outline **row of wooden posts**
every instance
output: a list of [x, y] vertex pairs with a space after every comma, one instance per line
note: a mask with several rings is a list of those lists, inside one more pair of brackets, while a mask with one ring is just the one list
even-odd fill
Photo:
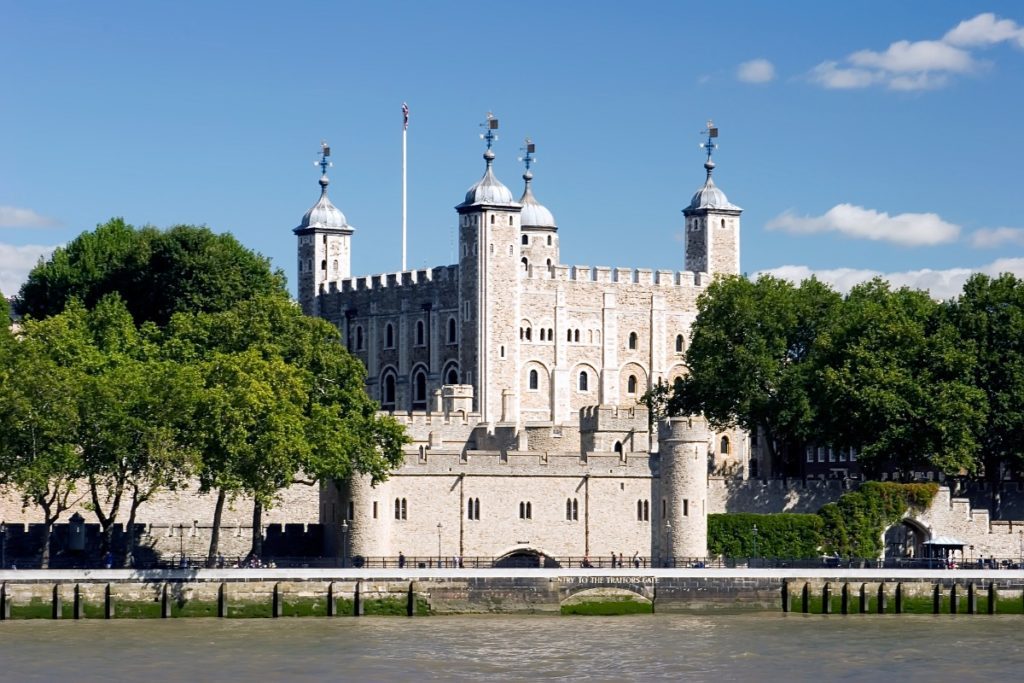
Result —
[[[856, 587], [847, 582], [840, 585], [840, 614], [868, 613], [870, 593], [867, 583], [863, 583]], [[979, 589], [973, 582], [965, 587], [954, 584], [949, 589], [949, 613], [979, 614], [978, 603]], [[782, 602], [784, 612], [811, 613], [812, 591], [810, 583], [805, 583], [797, 594], [793, 589], [799, 582], [786, 582], [783, 586]], [[888, 614], [890, 607], [889, 584], [883, 582], [878, 585], [875, 607], [878, 614]], [[832, 583], [825, 583], [821, 590], [821, 614], [829, 614], [833, 612], [832, 599], [835, 589]], [[892, 613], [899, 614], [904, 613], [905, 592], [904, 583], [896, 583], [892, 598]], [[932, 590], [932, 613], [941, 614], [944, 594], [942, 584], [935, 584]], [[997, 585], [993, 582], [987, 586], [987, 614], [995, 614], [998, 597]], [[961, 597], [966, 597], [966, 609], [961, 613]], [[798, 600], [800, 605], [794, 605]]]
[[[169, 583], [164, 583], [160, 590], [160, 618], [168, 618], [172, 617], [172, 604], [174, 600]], [[11, 619], [12, 596], [8, 593], [7, 583], [0, 586], [0, 621]], [[83, 593], [79, 584], [75, 584], [73, 591], [73, 605], [70, 617], [76, 620], [84, 618], [84, 606]], [[63, 619], [63, 597], [61, 593], [61, 585], [54, 585], [52, 592], [51, 619]], [[271, 600], [271, 616], [275, 618], [283, 616], [283, 595], [279, 583], [274, 583]], [[363, 616], [365, 609], [361, 582], [357, 582], [353, 591], [352, 616]], [[107, 583], [104, 589], [103, 619], [111, 619], [115, 618], [114, 599], [111, 589], [111, 584]], [[228, 617], [228, 606], [226, 584], [222, 582], [218, 587], [217, 602], [217, 617]], [[326, 604], [326, 613], [328, 617], [338, 616], [335, 586], [333, 582], [328, 585]], [[406, 606], [407, 616], [415, 616], [415, 597], [413, 585], [410, 581], [406, 598]]]

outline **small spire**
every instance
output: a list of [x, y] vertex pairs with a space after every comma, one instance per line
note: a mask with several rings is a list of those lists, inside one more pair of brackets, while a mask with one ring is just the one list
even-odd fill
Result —
[[525, 146], [519, 149], [524, 152], [524, 156], [519, 158], [520, 161], [524, 163], [525, 171], [522, 177], [526, 183], [527, 189], [528, 189], [533, 176], [530, 169], [534, 161], [535, 145], [528, 136], [525, 140]]
[[322, 188], [322, 192], [326, 194], [326, 189], [329, 184], [329, 180], [327, 176], [327, 169], [334, 165], [329, 159], [331, 152], [330, 147], [326, 141], [322, 139], [321, 146], [320, 160], [314, 162], [314, 166], [320, 166], [322, 174], [319, 183]]
[[710, 181], [713, 169], [715, 168], [715, 164], [711, 159], [713, 151], [719, 146], [714, 141], [718, 136], [718, 128], [710, 118], [706, 123], [707, 128], [701, 132], [707, 135], [707, 141], [700, 144], [700, 148], [706, 150], [706, 160], [704, 166], [707, 172], [707, 181]]
[[486, 115], [486, 121], [479, 126], [486, 128], [486, 133], [480, 135], [481, 139], [485, 140], [486, 144], [486, 150], [483, 156], [489, 169], [495, 157], [494, 153], [491, 148], [494, 142], [498, 140], [498, 136], [495, 131], [499, 129], [499, 120], [489, 111]]

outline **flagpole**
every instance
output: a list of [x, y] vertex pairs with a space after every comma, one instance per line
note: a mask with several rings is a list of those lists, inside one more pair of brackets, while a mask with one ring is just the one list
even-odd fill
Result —
[[403, 103], [403, 120], [402, 143], [402, 265], [401, 271], [405, 272], [407, 268], [407, 140], [408, 118], [408, 109], [407, 105]]

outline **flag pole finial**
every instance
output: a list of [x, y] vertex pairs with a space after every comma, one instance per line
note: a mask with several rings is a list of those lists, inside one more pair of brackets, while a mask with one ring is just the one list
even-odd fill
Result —
[[706, 142], [700, 143], [700, 148], [706, 151], [706, 160], [704, 166], [707, 172], [707, 177], [709, 181], [715, 164], [712, 160], [712, 155], [718, 146], [715, 141], [719, 134], [719, 129], [710, 118], [706, 124], [706, 128], [700, 133], [707, 136]]

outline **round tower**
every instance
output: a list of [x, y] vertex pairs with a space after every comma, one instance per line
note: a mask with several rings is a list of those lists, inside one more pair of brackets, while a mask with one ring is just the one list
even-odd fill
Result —
[[663, 557], [705, 557], [707, 553], [707, 468], [710, 433], [705, 419], [701, 415], [665, 418], [659, 424], [659, 443], [663, 520]]

